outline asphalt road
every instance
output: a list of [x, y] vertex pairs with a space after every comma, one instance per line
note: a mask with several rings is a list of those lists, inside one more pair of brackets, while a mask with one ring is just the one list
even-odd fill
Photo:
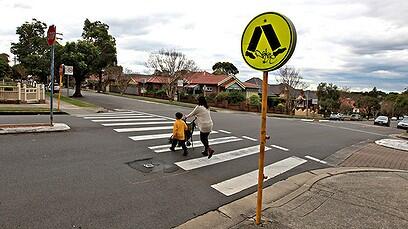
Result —
[[[210, 135], [210, 139], [227, 139], [225, 143], [213, 144], [216, 154], [211, 160], [205, 158], [199, 164], [200, 168], [184, 170], [174, 163], [200, 158], [201, 147], [191, 148], [188, 157], [183, 157], [181, 151], [156, 153], [155, 146], [167, 145], [166, 138], [136, 141], [128, 138], [168, 133], [172, 130], [160, 130], [128, 132], [118, 132], [117, 129], [167, 126], [172, 124], [145, 124], [141, 126], [103, 126], [102, 124], [121, 123], [117, 121], [94, 121], [110, 119], [101, 116], [117, 116], [111, 119], [126, 116], [122, 114], [98, 114], [93, 117], [77, 117], [66, 115], [57, 115], [54, 121], [67, 123], [72, 129], [70, 132], [14, 135], [0, 135], [0, 228], [66, 228], [71, 227], [94, 228], [170, 228], [256, 191], [256, 186], [252, 186], [228, 195], [212, 187], [231, 179], [257, 170], [258, 162], [258, 154], [252, 154], [210, 165], [204, 166], [209, 160], [217, 161], [217, 155], [259, 145], [256, 141], [259, 135], [260, 121], [259, 115], [251, 113], [212, 112], [216, 133]], [[267, 118], [268, 134], [272, 137], [266, 144], [271, 149], [266, 152], [265, 166], [296, 158], [295, 162], [301, 162], [266, 181], [265, 186], [270, 185], [289, 176], [313, 169], [327, 167], [324, 163], [325, 158], [339, 150], [362, 141], [386, 138], [389, 134], [403, 132], [394, 128], [380, 127], [363, 122], [307, 122], [296, 119]], [[166, 119], [161, 121], [170, 121], [176, 111], [187, 113], [192, 109], [93, 93], [83, 92], [85, 100], [110, 109], [118, 109], [135, 111], [140, 115]], [[49, 116], [1, 116], [0, 123], [48, 122]], [[195, 144], [199, 145], [199, 137], [195, 136]], [[324, 160], [319, 163], [313, 159]], [[145, 168], [151, 164], [154, 168]]]

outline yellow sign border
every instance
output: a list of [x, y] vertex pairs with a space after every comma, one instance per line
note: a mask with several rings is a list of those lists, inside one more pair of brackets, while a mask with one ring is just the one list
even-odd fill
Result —
[[[295, 27], [291, 20], [287, 17], [279, 13], [275, 12], [265, 12], [263, 13], [258, 15], [251, 20], [245, 28], [241, 38], [241, 54], [244, 60], [251, 68], [262, 71], [272, 71], [277, 69], [283, 66], [291, 57], [294, 52], [296, 46], [297, 40], [297, 35]], [[267, 14], [272, 14], [278, 16], [284, 20], [288, 26], [289, 27], [290, 35], [290, 44], [284, 58], [274, 65], [275, 66], [264, 68], [259, 68], [250, 64], [247, 60], [245, 56], [245, 51], [243, 48], [244, 36], [247, 31], [248, 27], [250, 26], [253, 21], [262, 16], [266, 15]]]

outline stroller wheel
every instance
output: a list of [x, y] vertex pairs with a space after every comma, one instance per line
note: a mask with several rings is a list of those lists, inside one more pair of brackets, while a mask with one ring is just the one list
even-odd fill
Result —
[[190, 146], [191, 144], [190, 140], [189, 142], [188, 140], [186, 143], [186, 146]]

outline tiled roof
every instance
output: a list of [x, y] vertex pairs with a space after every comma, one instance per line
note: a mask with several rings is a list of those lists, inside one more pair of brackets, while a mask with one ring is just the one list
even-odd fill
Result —
[[247, 82], [243, 82], [243, 85], [247, 88], [254, 88], [258, 89], [261, 87], [257, 85], [256, 84]]
[[216, 75], [206, 72], [194, 72], [186, 75], [184, 78], [188, 83], [189, 84], [198, 84], [213, 85], [217, 85], [221, 82], [228, 78], [230, 76], [222, 75]]

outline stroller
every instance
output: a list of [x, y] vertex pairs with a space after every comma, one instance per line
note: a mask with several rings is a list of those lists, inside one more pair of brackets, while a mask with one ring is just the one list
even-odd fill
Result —
[[[195, 122], [197, 118], [195, 118], [189, 123], [187, 123], [186, 119], [183, 119], [183, 120], [186, 124], [188, 128], [187, 129], [185, 132], [185, 142], [186, 146], [190, 146], [191, 145], [194, 150], [193, 139], [193, 135], [196, 125], [196, 123]], [[172, 141], [172, 137], [173, 137], [172, 135], [169, 139], [169, 142], [171, 145]], [[181, 147], [179, 144], [178, 147]]]
[[197, 118], [195, 118], [189, 123], [187, 123], [185, 119], [184, 122], [186, 122], [188, 128], [187, 129], [185, 132], [186, 147], [191, 145], [194, 150], [193, 139], [193, 135], [196, 125], [196, 123], [195, 122]]

